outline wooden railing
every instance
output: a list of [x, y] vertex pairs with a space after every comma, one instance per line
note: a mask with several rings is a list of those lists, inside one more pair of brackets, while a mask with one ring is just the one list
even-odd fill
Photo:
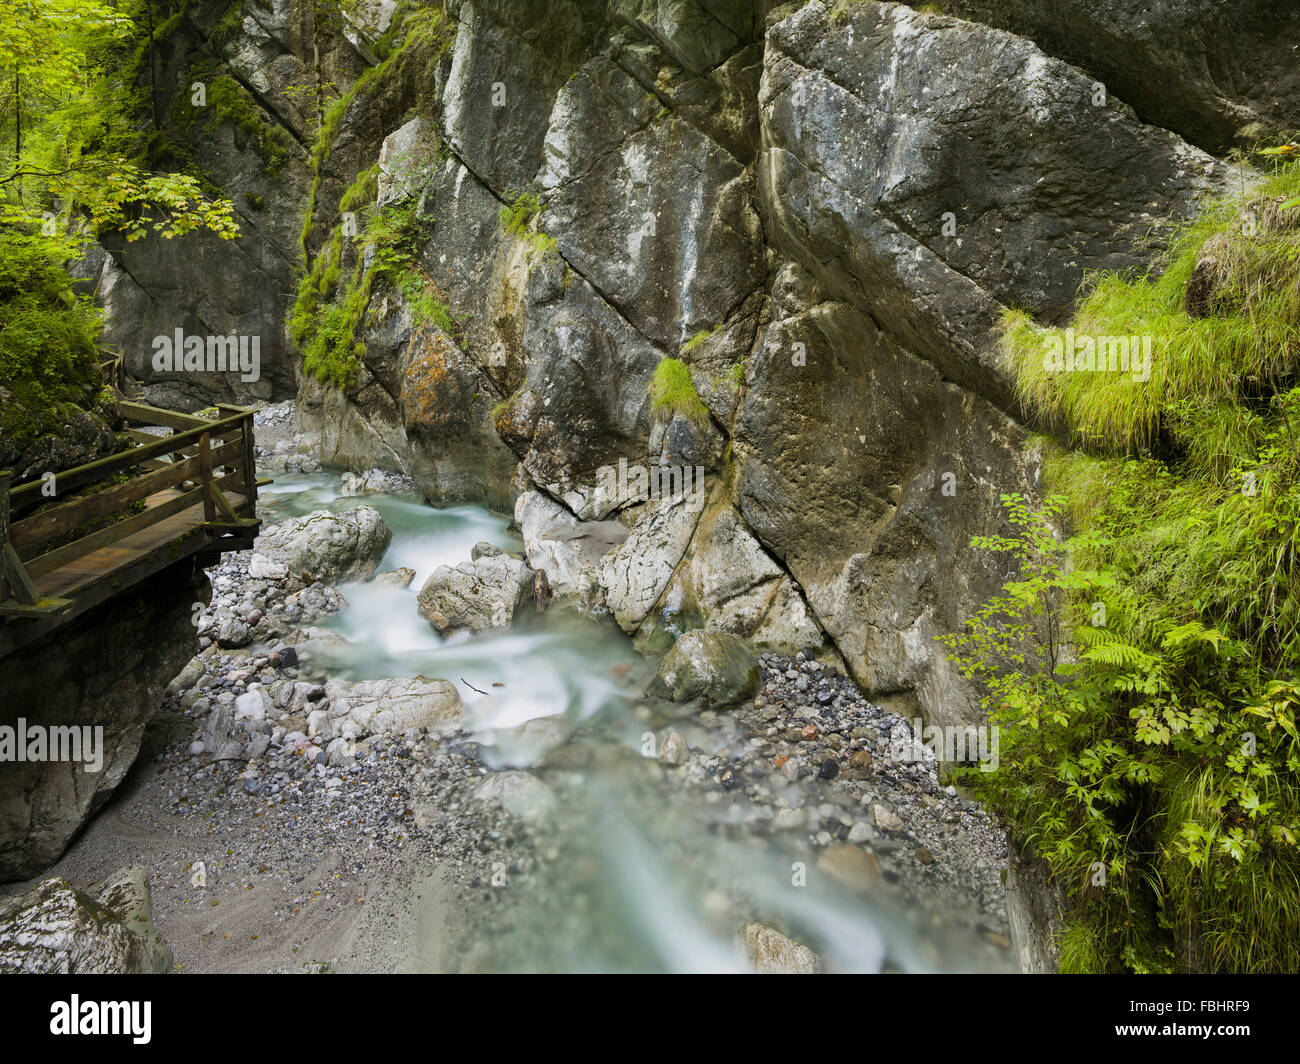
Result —
[[[77, 611], [112, 594], [94, 586], [98, 579], [113, 581], [114, 590], [161, 567], [165, 562], [202, 550], [210, 552], [249, 547], [260, 523], [254, 514], [257, 494], [252, 410], [221, 405], [216, 421], [123, 400], [117, 407], [136, 446], [105, 458], [14, 486], [10, 472], [0, 472], [0, 618], [46, 618]], [[141, 564], [129, 564], [138, 553]]]
[[101, 358], [99, 365], [106, 384], [114, 388], [120, 396], [126, 396], [126, 376], [124, 355], [101, 346], [100, 350]]

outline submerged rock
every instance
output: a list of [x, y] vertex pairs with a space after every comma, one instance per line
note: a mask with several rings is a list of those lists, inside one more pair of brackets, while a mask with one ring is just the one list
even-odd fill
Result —
[[397, 587], [409, 587], [416, 574], [414, 569], [404, 567], [376, 575], [372, 582], [376, 584]]
[[477, 788], [476, 797], [482, 801], [497, 802], [508, 812], [523, 819], [539, 819], [545, 816], [555, 807], [555, 795], [547, 785], [528, 772], [520, 771], [506, 771], [492, 774]]
[[749, 697], [758, 689], [759, 673], [755, 658], [743, 641], [726, 633], [698, 629], [682, 636], [664, 657], [647, 693], [652, 696], [670, 699], [675, 702], [688, 702], [698, 699], [707, 705], [723, 705], [737, 703]]

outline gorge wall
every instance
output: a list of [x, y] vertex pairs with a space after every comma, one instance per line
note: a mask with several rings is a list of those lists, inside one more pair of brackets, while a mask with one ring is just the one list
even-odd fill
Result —
[[[1115, 4], [1065, 4], [1073, 33], [1041, 30], [1059, 3], [953, 1], [940, 13], [871, 0], [774, 5], [745, 0], [449, 0], [444, 6], [368, 4], [336, 33], [316, 32], [314, 4], [279, 0], [199, 7], [169, 69], [188, 70], [183, 51], [212, 53], [285, 141], [275, 179], [246, 123], [212, 117], [185, 133], [248, 222], [239, 241], [180, 263], [152, 241], [109, 251], [98, 277], [115, 338], [154, 397], [191, 404], [298, 393], [300, 425], [328, 465], [403, 470], [435, 501], [482, 500], [518, 515], [533, 564], [546, 565], [560, 595], [609, 613], [648, 650], [695, 626], [722, 629], [776, 650], [820, 646], [877, 700], [941, 723], [970, 722], [978, 709], [937, 643], [1009, 576], [968, 542], [1000, 527], [1000, 494], [1037, 490], [1040, 465], [998, 364], [998, 321], [1005, 307], [1029, 310], [1043, 324], [1064, 321], [1089, 270], [1146, 268], [1163, 248], [1171, 226], [1244, 178], [1221, 154], [1285, 124], [1295, 75], [1283, 42], [1294, 14], [1278, 2], [1238, 19], [1218, 5], [1151, 4], [1140, 17]], [[244, 389], [222, 380], [154, 378], [148, 338], [181, 326], [201, 332], [262, 331], [264, 380]], [[621, 464], [704, 471], [702, 499], [641, 497], [633, 479], [608, 476]], [[656, 404], [651, 386], [669, 358], [682, 361], [692, 385]], [[315, 109], [290, 89], [327, 69], [341, 96]], [[297, 363], [311, 343], [330, 348], [317, 375]], [[1264, 85], [1246, 74], [1257, 58], [1277, 75]], [[1168, 44], [1159, 27], [1174, 18], [1182, 36]], [[188, 318], [173, 321], [178, 278]]]
[[[19, 749], [6, 751], [0, 802], [0, 883], [35, 876], [56, 861], [84, 822], [104, 805], [128, 773], [140, 750], [146, 726], [156, 711], [167, 684], [199, 649], [192, 605], [211, 598], [207, 577], [189, 562], [181, 562], [18, 652], [0, 672], [0, 725]], [[63, 734], [65, 757], [59, 761], [44, 744]], [[50, 738], [32, 749], [22, 736], [39, 732]]]

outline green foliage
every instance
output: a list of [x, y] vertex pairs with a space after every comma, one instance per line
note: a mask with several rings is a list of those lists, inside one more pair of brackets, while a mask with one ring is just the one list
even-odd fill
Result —
[[659, 415], [669, 418], [680, 415], [700, 425], [707, 424], [709, 417], [708, 409], [696, 390], [687, 367], [681, 360], [670, 358], [661, 361], [657, 366], [650, 385], [650, 397], [652, 409]]
[[99, 398], [101, 383], [97, 357], [99, 312], [88, 299], [73, 292], [72, 280], [62, 265], [62, 245], [12, 228], [0, 228], [0, 389], [6, 394], [0, 405], [0, 435], [7, 446], [18, 445], [61, 427], [60, 410], [67, 404], [89, 407]]
[[553, 238], [537, 227], [542, 208], [538, 196], [531, 192], [512, 192], [508, 193], [509, 202], [499, 210], [499, 216], [502, 227], [505, 232], [526, 242], [533, 254], [542, 255], [557, 251], [557, 245]]
[[377, 207], [378, 165], [359, 172], [340, 197], [334, 216], [355, 215], [358, 234], [350, 248], [339, 221], [333, 225], [326, 240], [313, 258], [310, 246], [320, 204], [323, 171], [348, 111], [363, 97], [376, 97], [402, 82], [411, 68], [429, 71], [454, 38], [454, 25], [437, 6], [402, 4], [375, 50], [382, 62], [366, 70], [345, 93], [326, 107], [310, 158], [315, 172], [300, 240], [310, 268], [301, 280], [290, 325], [291, 336], [303, 355], [305, 370], [346, 389], [354, 386], [366, 351], [359, 337], [374, 292], [387, 285], [401, 292], [414, 318], [455, 332], [458, 324], [419, 264], [418, 249], [423, 240], [423, 224], [413, 204], [391, 205], [380, 211]]
[[[1071, 325], [1076, 333], [1091, 336], [1152, 336], [1154, 347], [1150, 381], [1140, 382], [1131, 373], [1054, 373], [1043, 365], [1047, 344], [1062, 337], [1063, 330], [1039, 329], [1023, 312], [1011, 312], [1006, 319], [1007, 352], [1021, 398], [1031, 409], [1069, 433], [1074, 442], [1096, 452], [1115, 454], [1177, 446], [1207, 471], [1250, 454], [1259, 444], [1260, 423], [1245, 398], [1275, 389], [1292, 373], [1300, 354], [1300, 209], [1277, 207], [1276, 201], [1300, 194], [1300, 166], [1281, 167], [1250, 195], [1253, 208], [1244, 214], [1241, 198], [1218, 202], [1180, 236], [1162, 270], [1134, 279], [1111, 273], [1094, 277]], [[1185, 293], [1197, 263], [1206, 249], [1222, 265], [1222, 301], [1208, 317], [1192, 317], [1184, 309]], [[1259, 215], [1267, 213], [1291, 222], [1274, 226], [1260, 224]]]
[[[1156, 596], [1146, 566], [1149, 490], [1141, 469], [1128, 469], [1113, 487], [1107, 509], [1091, 526], [1065, 541], [1053, 530], [1066, 504], [1058, 495], [1035, 512], [1018, 494], [1004, 497], [1013, 536], [979, 538], [971, 545], [1013, 557], [1022, 571], [948, 643], [965, 675], [980, 682], [990, 722], [999, 728], [1000, 764], [996, 773], [970, 772], [970, 782], [1033, 846], [1079, 905], [1078, 957], [1089, 934], [1111, 970], [1125, 965], [1159, 971], [1169, 950], [1181, 950], [1180, 965], [1242, 971], [1290, 970], [1300, 963], [1300, 788], [1295, 716], [1300, 686], [1259, 669], [1249, 646], [1200, 603]], [[1168, 566], [1168, 544], [1151, 560]]]
[[[1097, 278], [1072, 324], [1077, 332], [1105, 336], [1154, 331], [1160, 351], [1149, 382], [1107, 372], [1043, 373], [1042, 332], [1020, 315], [1008, 321], [1008, 346], [1022, 396], [1082, 449], [1052, 456], [1046, 481], [1058, 492], [1036, 511], [1020, 496], [1005, 497], [1012, 535], [977, 539], [973, 546], [1014, 558], [1021, 572], [948, 643], [961, 669], [980, 683], [989, 719], [1001, 729], [999, 770], [969, 774], [970, 782], [1042, 856], [1075, 905], [1074, 921], [1060, 941], [1062, 966], [1071, 970], [1295, 971], [1300, 965], [1300, 737], [1297, 729], [1300, 651], [1300, 453], [1295, 436], [1300, 390], [1290, 385], [1296, 353], [1297, 227], [1277, 212], [1297, 183], [1296, 170], [1283, 168], [1252, 198], [1249, 210], [1272, 214], [1270, 224], [1241, 226], [1242, 203], [1220, 204], [1189, 228], [1159, 276]], [[1219, 300], [1206, 318], [1184, 311], [1184, 295], [1199, 253], [1208, 247], [1219, 264]]]
[[[291, 336], [303, 355], [306, 370], [345, 389], [353, 387], [366, 351], [358, 337], [374, 291], [385, 284], [401, 292], [414, 319], [456, 334], [458, 323], [419, 264], [418, 249], [423, 240], [423, 223], [412, 203], [378, 209], [358, 205], [365, 224], [350, 251], [341, 226], [336, 226], [307, 274], [301, 280], [291, 322]], [[345, 280], [342, 275], [345, 252], [349, 253], [354, 263]]]
[[682, 353], [688, 354], [696, 349], [709, 338], [717, 333], [723, 327], [720, 325], [716, 325], [709, 328], [697, 331], [681, 348]]
[[215, 197], [194, 174], [153, 173], [151, 160], [134, 149], [141, 142], [128, 101], [136, 99], [136, 85], [123, 86], [119, 70], [123, 50], [138, 29], [132, 4], [119, 9], [88, 0], [23, 0], [0, 8], [0, 63], [12, 76], [14, 106], [0, 113], [0, 223], [31, 231], [51, 217], [86, 216], [93, 231], [120, 230], [129, 241], [152, 233], [168, 238], [204, 228], [226, 239], [238, 234], [231, 202]]

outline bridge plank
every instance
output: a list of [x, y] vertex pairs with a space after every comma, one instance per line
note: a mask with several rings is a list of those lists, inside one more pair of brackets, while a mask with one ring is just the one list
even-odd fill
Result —
[[[93, 584], [109, 580], [137, 560], [183, 537], [186, 532], [202, 535], [203, 505], [199, 502], [172, 516], [127, 537], [114, 546], [101, 548], [40, 577], [35, 580], [37, 591], [43, 597], [73, 597]], [[246, 504], [247, 498], [240, 494], [229, 498], [237, 510]]]

